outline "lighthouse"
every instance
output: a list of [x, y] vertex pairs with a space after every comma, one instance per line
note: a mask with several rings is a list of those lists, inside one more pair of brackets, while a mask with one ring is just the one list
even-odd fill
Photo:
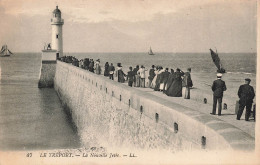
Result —
[[39, 88], [54, 87], [54, 79], [56, 71], [56, 66], [57, 60], [58, 58], [63, 56], [63, 42], [62, 27], [64, 23], [64, 21], [61, 17], [61, 12], [56, 5], [56, 9], [52, 12], [51, 27], [52, 25], [52, 43], [45, 44], [44, 48], [42, 51], [42, 56], [41, 70], [40, 72], [38, 86]]
[[52, 30], [52, 49], [56, 50], [56, 57], [62, 57], [63, 55], [63, 42], [62, 27], [64, 23], [64, 21], [61, 17], [61, 12], [58, 8], [58, 6], [55, 7], [57, 8], [53, 11], [53, 15], [51, 20]]

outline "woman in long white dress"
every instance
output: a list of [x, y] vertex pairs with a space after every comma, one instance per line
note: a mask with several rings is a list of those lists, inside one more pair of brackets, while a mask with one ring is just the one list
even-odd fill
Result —
[[[164, 87], [164, 83], [161, 77], [159, 90], [162, 91], [163, 91]], [[159, 72], [161, 73], [165, 72], [165, 69], [163, 69]]]
[[151, 84], [151, 88], [154, 89], [155, 88], [157, 76], [159, 72], [158, 67], [156, 67], [154, 73], [155, 73], [155, 77], [153, 79]]

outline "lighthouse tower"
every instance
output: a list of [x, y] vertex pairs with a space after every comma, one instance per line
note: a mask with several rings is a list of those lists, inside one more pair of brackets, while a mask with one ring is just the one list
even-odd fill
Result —
[[64, 23], [64, 21], [61, 17], [61, 12], [58, 8], [58, 6], [55, 7], [57, 8], [53, 11], [52, 15], [53, 14], [51, 21], [52, 31], [52, 44], [48, 43], [48, 45], [45, 44], [44, 48], [42, 51], [42, 59], [40, 75], [38, 85], [39, 88], [54, 87], [54, 76], [55, 78], [57, 60], [58, 58], [63, 56], [63, 44], [62, 27]]
[[56, 8], [53, 12], [53, 16], [51, 20], [52, 30], [52, 49], [56, 50], [57, 51], [56, 54], [57, 57], [62, 57], [63, 55], [63, 40], [62, 31], [62, 27], [64, 23], [64, 21], [61, 17], [61, 12], [58, 8], [58, 6], [56, 6]]

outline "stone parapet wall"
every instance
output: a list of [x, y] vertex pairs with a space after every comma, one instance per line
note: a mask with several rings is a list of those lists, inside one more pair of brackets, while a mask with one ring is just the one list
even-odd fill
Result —
[[235, 149], [244, 150], [254, 150], [254, 138], [243, 132], [239, 129], [225, 122], [214, 117], [188, 108], [142, 91], [127, 86], [108, 79], [108, 78], [101, 75], [97, 75], [82, 69], [63, 62], [57, 61], [56, 73], [54, 81], [54, 86], [65, 108], [70, 113], [84, 144], [89, 145], [94, 141], [98, 144], [105, 146], [128, 147], [140, 149], [164, 149], [173, 151], [188, 150], [199, 150], [203, 149], [210, 150], [231, 150]]

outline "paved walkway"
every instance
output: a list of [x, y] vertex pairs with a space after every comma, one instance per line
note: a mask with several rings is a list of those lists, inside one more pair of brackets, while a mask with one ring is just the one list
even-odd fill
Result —
[[[164, 94], [162, 93], [164, 92], [154, 91], [153, 89], [146, 87], [147, 88], [136, 87], [132, 87], [140, 90], [162, 98], [175, 103], [194, 110], [195, 111], [199, 111], [206, 114], [210, 115], [212, 111], [213, 98], [213, 94], [211, 90], [211, 84], [203, 83], [205, 82], [200, 82], [196, 76], [193, 76], [193, 81], [194, 79], [197, 85], [192, 89], [191, 90], [191, 99], [185, 99], [182, 97], [170, 97]], [[250, 136], [255, 137], [255, 122], [252, 117], [251, 119], [250, 117], [249, 121], [245, 121], [245, 108], [240, 120], [236, 120], [235, 107], [236, 100], [238, 100], [237, 95], [235, 98], [231, 93], [235, 91], [230, 91], [230, 89], [226, 92], [224, 92], [223, 103], [223, 104], [226, 103], [228, 105], [226, 110], [222, 109], [222, 114], [221, 116], [215, 115], [213, 116], [228, 123], [249, 134]], [[204, 104], [204, 98], [207, 98], [207, 104]], [[118, 82], [117, 81], [118, 77], [114, 77], [114, 81]], [[148, 86], [148, 82], [146, 78], [146, 86]], [[128, 85], [127, 82], [122, 84], [127, 85]], [[184, 92], [183, 90], [183, 94], [184, 96]]]
[[[146, 88], [134, 87], [132, 87], [140, 90], [162, 98], [175, 103], [194, 110], [195, 111], [199, 111], [206, 114], [210, 115], [212, 111], [213, 98], [213, 94], [211, 90], [211, 84], [208, 84], [204, 82], [198, 81], [198, 77], [194, 76], [193, 78], [194, 82], [196, 82], [197, 85], [192, 89], [191, 90], [191, 99], [184, 99], [182, 96], [181, 98], [175, 97], [170, 97], [158, 91], [154, 91], [154, 90], [147, 87]], [[250, 136], [255, 137], [255, 123], [254, 121], [251, 117], [248, 122], [246, 121], [245, 120], [245, 109], [242, 116], [240, 120], [236, 120], [235, 107], [236, 100], [238, 100], [237, 96], [231, 95], [238, 91], [228, 90], [228, 91], [224, 93], [223, 104], [225, 103], [228, 105], [226, 110], [222, 109], [222, 114], [221, 116], [215, 115], [213, 116], [228, 123], [249, 134]], [[204, 104], [204, 98], [207, 98], [207, 104]], [[114, 81], [118, 82], [117, 81], [118, 77], [114, 76]], [[147, 77], [146, 80], [146, 86], [148, 85], [147, 82]], [[127, 82], [122, 84], [127, 85], [128, 85]], [[103, 74], [99, 75], [103, 77]]]
[[[182, 97], [170, 97], [158, 91], [154, 91], [153, 89], [147, 88], [139, 88], [141, 87], [135, 89], [138, 89], [156, 96], [173, 102], [192, 109], [196, 111], [199, 111], [206, 114], [210, 115], [210, 112], [212, 112], [212, 97], [214, 96], [207, 94], [203, 94], [204, 97], [202, 98], [201, 92], [204, 92], [199, 89], [191, 89], [191, 99], [185, 99]], [[227, 110], [222, 110], [222, 116], [215, 115], [214, 117], [218, 118], [238, 128], [247, 133], [253, 137], [255, 137], [255, 124], [254, 120], [250, 118], [250, 122], [245, 121], [245, 109], [241, 119], [242, 120], [236, 120], [236, 116], [234, 108], [234, 105], [231, 105], [227, 104], [229, 105]], [[205, 96], [208, 100], [208, 103], [205, 105], [203, 101]]]

